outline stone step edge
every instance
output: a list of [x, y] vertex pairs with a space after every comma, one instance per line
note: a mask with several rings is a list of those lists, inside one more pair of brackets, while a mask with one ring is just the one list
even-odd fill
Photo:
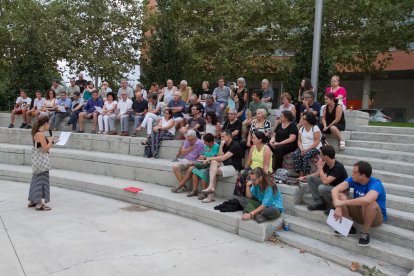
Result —
[[365, 134], [374, 135], [379, 136], [377, 135], [388, 136], [394, 136], [403, 137], [407, 137], [407, 136], [411, 138], [411, 137], [414, 138], [414, 134], [407, 134], [389, 133], [385, 133], [377, 132], [379, 133], [373, 132], [369, 132], [361, 131], [355, 130], [357, 131], [352, 131], [352, 134]]
[[413, 250], [377, 240], [378, 239], [371, 238], [370, 246], [362, 248], [363, 247], [358, 246], [358, 242], [359, 236], [351, 237], [352, 236], [344, 237], [335, 237], [333, 229], [326, 224], [310, 221], [300, 217], [290, 216], [286, 216], [285, 220], [289, 222], [291, 230], [296, 233], [295, 228], [296, 226], [299, 233], [307, 236], [335, 246], [335, 243], [339, 244], [344, 249], [358, 253], [364, 252], [370, 255], [367, 257], [375, 258], [382, 262], [386, 262], [390, 264], [410, 270], [414, 269], [414, 255], [412, 254]]
[[[346, 147], [344, 153], [343, 151], [342, 155], [348, 155], [346, 152], [347, 149], [352, 150], [359, 150], [362, 152], [370, 152], [386, 154], [403, 155], [411, 157], [414, 157], [414, 153], [413, 152], [397, 151], [381, 149], [371, 148], [363, 148], [359, 147], [349, 146], [350, 147]], [[352, 156], [354, 155], [350, 155], [348, 156]], [[400, 160], [399, 162], [401, 162]], [[413, 145], [414, 147], [414, 144]]]
[[362, 273], [364, 265], [371, 268], [375, 267], [386, 275], [406, 275], [409, 271], [399, 267], [384, 263], [369, 257], [338, 247], [296, 233], [292, 231], [283, 232], [278, 232], [279, 236], [278, 239], [283, 242], [289, 245], [304, 251], [320, 257], [332, 262], [348, 268], [351, 268], [353, 262], [356, 262], [360, 265], [358, 271]]
[[[362, 160], [372, 163], [375, 162], [379, 162], [383, 164], [397, 165], [411, 167], [412, 167], [414, 171], [414, 164], [410, 164], [406, 162], [401, 161], [385, 160], [377, 158], [365, 157], [349, 155], [339, 153], [335, 155], [336, 158], [340, 160], [340, 159], [345, 158], [349, 160], [349, 159]], [[375, 167], [374, 164], [373, 167]]]
[[[410, 248], [414, 250], [414, 231], [412, 230], [385, 223], [379, 227], [375, 227], [370, 230], [373, 237], [384, 242], [383, 237], [391, 238], [398, 241], [394, 243], [399, 246]], [[328, 217], [321, 211], [311, 211], [307, 210], [307, 205], [295, 205], [294, 208], [293, 213], [295, 217], [299, 217], [311, 220], [312, 221], [320, 223], [325, 223]], [[357, 225], [357, 229], [361, 229], [362, 225]], [[410, 241], [409, 245], [407, 246], [407, 240]]]
[[[185, 194], [175, 194], [171, 193], [169, 188], [160, 185], [104, 176], [98, 176], [84, 173], [61, 170], [51, 170], [50, 175], [51, 185], [57, 187], [79, 191], [142, 205], [148, 207], [178, 215], [227, 231], [258, 242], [263, 242], [267, 241], [275, 229], [280, 228], [282, 224], [283, 215], [276, 220], [259, 224], [254, 221], [244, 221], [241, 219], [242, 211], [231, 213], [222, 213], [212, 208], [225, 200], [218, 198], [214, 203], [206, 204], [202, 203], [195, 198], [187, 198]], [[0, 166], [0, 175], [1, 179], [29, 183], [32, 176], [30, 166], [16, 166], [9, 165], [5, 166]], [[136, 194], [130, 193], [122, 190], [122, 187], [135, 186], [144, 188], [144, 191]], [[89, 177], [95, 179], [92, 181], [81, 181], [72, 179], [75, 175], [82, 179]], [[123, 182], [123, 185], [117, 188], [115, 183]]]

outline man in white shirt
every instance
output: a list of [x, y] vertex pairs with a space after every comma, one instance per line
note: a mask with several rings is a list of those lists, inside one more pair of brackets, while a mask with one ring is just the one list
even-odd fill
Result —
[[41, 91], [37, 90], [35, 94], [36, 96], [35, 100], [34, 98], [34, 103], [33, 108], [27, 111], [26, 114], [26, 120], [27, 126], [26, 124], [26, 129], [32, 129], [31, 122], [32, 117], [35, 117], [37, 122], [37, 120], [45, 101], [45, 98], [42, 97], [42, 95]]
[[122, 94], [122, 92], [126, 92], [128, 99], [132, 99], [134, 97], [134, 93], [132, 89], [128, 85], [128, 83], [126, 79], [121, 79], [121, 89], [120, 87], [117, 94], [117, 98], [120, 99]]
[[20, 127], [20, 128], [24, 128], [27, 126], [26, 119], [26, 113], [30, 107], [32, 99], [28, 97], [25, 91], [26, 90], [20, 89], [20, 95], [17, 99], [15, 105], [15, 106], [11, 113], [11, 122], [9, 126], [9, 128], [14, 128], [15, 115], [18, 114], [22, 114], [23, 116], [23, 122]]
[[120, 121], [121, 127], [121, 136], [128, 136], [129, 134], [129, 121], [130, 113], [132, 109], [132, 105], [133, 103], [131, 99], [129, 99], [126, 91], [121, 91], [121, 96], [117, 106], [118, 112], [117, 119], [121, 120]]

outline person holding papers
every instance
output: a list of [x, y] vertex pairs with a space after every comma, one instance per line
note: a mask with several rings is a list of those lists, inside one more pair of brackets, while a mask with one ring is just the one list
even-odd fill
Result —
[[117, 106], [118, 101], [114, 100], [114, 95], [111, 91], [105, 95], [106, 100], [103, 108], [100, 112], [98, 117], [98, 121], [99, 129], [98, 134], [103, 134], [116, 135], [117, 133], [115, 129], [115, 121], [116, 115], [115, 113]]
[[93, 119], [93, 124], [91, 133], [96, 135], [96, 127], [97, 123], [98, 113], [95, 107], [99, 107], [102, 108], [103, 106], [103, 101], [99, 96], [99, 95], [98, 91], [94, 90], [92, 93], [92, 98], [88, 100], [84, 108], [84, 111], [79, 114], [79, 119], [80, 127], [78, 133], [84, 133], [84, 119]]
[[[362, 231], [360, 235], [359, 244], [361, 246], [368, 246], [370, 242], [369, 231], [370, 227], [377, 227], [387, 220], [386, 201], [386, 194], [382, 182], [375, 178], [371, 177], [372, 171], [371, 165], [368, 162], [360, 161], [355, 163], [352, 170], [352, 177], [349, 177], [343, 182], [334, 188], [331, 193], [332, 194], [333, 204], [335, 207], [335, 219], [341, 221], [342, 217], [350, 218], [363, 225]], [[348, 188], [354, 188], [353, 199], [349, 199], [347, 195]], [[356, 234], [356, 229], [351, 227], [350, 234]]]
[[133, 103], [131, 99], [128, 98], [128, 95], [126, 91], [120, 89], [121, 93], [120, 92], [121, 97], [118, 102], [117, 109], [118, 111], [117, 118], [120, 122], [121, 128], [121, 136], [128, 136], [129, 134], [129, 124], [130, 112], [132, 111], [132, 107]]
[[300, 182], [307, 180], [315, 204], [308, 206], [308, 210], [312, 211], [319, 210], [325, 210], [325, 214], [329, 214], [329, 210], [333, 208], [332, 203], [331, 190], [337, 185], [343, 182], [348, 176], [343, 164], [336, 160], [335, 159], [335, 149], [330, 145], [325, 145], [320, 148], [321, 155], [317, 163], [317, 172], [307, 176], [299, 177]]
[[60, 97], [57, 101], [56, 109], [55, 113], [52, 113], [50, 119], [51, 124], [53, 131], [57, 131], [60, 124], [62, 120], [70, 115], [70, 110], [72, 101], [67, 96], [66, 91], [61, 91], [60, 96]]

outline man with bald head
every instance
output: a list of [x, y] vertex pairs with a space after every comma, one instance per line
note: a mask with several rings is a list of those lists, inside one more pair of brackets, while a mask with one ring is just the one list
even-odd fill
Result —
[[77, 81], [76, 79], [75, 85], [77, 85], [80, 89], [80, 94], [82, 94], [84, 90], [85, 89], [87, 84], [87, 80], [83, 78], [85, 77], [84, 76], [83, 73], [80, 73], [78, 77], [80, 78]]
[[128, 86], [128, 83], [126, 79], [121, 79], [121, 86], [118, 91], [117, 98], [120, 99], [123, 91], [124, 92], [127, 94], [128, 99], [132, 99], [134, 95], [133, 89]]
[[173, 81], [170, 79], [166, 81], [167, 86], [165, 87], [164, 87], [159, 95], [158, 100], [160, 103], [161, 99], [164, 103], [168, 104], [173, 98], [174, 94], [174, 92], [178, 91], [177, 87], [173, 85]]

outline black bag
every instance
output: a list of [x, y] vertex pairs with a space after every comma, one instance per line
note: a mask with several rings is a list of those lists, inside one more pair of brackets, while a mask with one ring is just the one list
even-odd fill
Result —
[[243, 197], [247, 196], [246, 195], [246, 178], [244, 178], [239, 174], [237, 178], [233, 194], [236, 196]]

